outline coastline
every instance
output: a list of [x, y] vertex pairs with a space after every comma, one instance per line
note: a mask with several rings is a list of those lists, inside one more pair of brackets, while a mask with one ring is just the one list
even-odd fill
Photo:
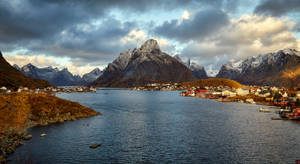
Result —
[[16, 148], [23, 145], [25, 140], [27, 140], [31, 138], [30, 134], [27, 134], [27, 130], [35, 126], [45, 126], [49, 124], [56, 123], [61, 123], [65, 121], [74, 121], [78, 119], [100, 115], [102, 113], [97, 112], [90, 108], [85, 107], [76, 102], [65, 100], [49, 94], [42, 93], [38, 94], [32, 93], [13, 93], [6, 95], [0, 95], [0, 163], [7, 163], [6, 158], [15, 151]]

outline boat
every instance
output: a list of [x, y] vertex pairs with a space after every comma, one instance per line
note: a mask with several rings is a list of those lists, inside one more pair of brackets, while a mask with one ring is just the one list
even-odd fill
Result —
[[259, 112], [270, 112], [272, 110], [268, 109], [261, 108], [260, 107]]
[[292, 120], [300, 120], [300, 107], [293, 107], [291, 106], [285, 109], [281, 109], [279, 112], [280, 117], [283, 118], [289, 119]]

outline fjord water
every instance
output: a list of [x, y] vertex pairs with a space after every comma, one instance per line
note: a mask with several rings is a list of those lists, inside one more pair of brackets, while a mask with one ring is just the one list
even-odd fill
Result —
[[[32, 128], [29, 132], [33, 135], [33, 139], [27, 142], [8, 158], [14, 163], [27, 159], [35, 163], [272, 163], [291, 163], [300, 158], [300, 133], [299, 124], [293, 121], [271, 120], [270, 117], [277, 117], [276, 113], [258, 113], [258, 105], [234, 103], [222, 103], [211, 100], [178, 96], [180, 92], [170, 91], [135, 91], [112, 89], [103, 89], [93, 93], [61, 93], [56, 96], [78, 102], [84, 105], [102, 113], [104, 115], [90, 118], [42, 127]], [[96, 149], [89, 149], [90, 145], [97, 142], [103, 144]], [[46, 137], [40, 137], [40, 133], [47, 133]]]

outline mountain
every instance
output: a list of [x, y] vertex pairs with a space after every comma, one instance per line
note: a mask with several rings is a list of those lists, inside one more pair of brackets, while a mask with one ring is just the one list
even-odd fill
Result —
[[102, 75], [96, 80], [91, 84], [95, 86], [116, 87], [131, 87], [144, 84], [151, 82], [176, 82], [191, 81], [196, 79], [190, 70], [186, 66], [167, 54], [161, 51], [159, 46], [156, 40], [150, 39], [145, 42], [140, 48], [132, 50], [133, 51], [128, 50], [120, 54], [120, 56], [107, 66]]
[[[81, 79], [81, 77], [77, 75], [73, 75], [69, 72], [67, 68], [60, 70], [56, 68], [51, 67], [39, 68], [30, 63], [20, 68], [20, 70], [25, 76], [38, 79], [42, 79], [48, 81], [52, 84], [56, 86], [60, 86], [77, 85], [83, 85], [87, 83]], [[19, 66], [15, 66], [16, 69]]]
[[258, 56], [249, 57], [243, 60], [230, 61], [222, 66], [217, 76], [217, 77], [222, 78], [227, 78], [232, 79], [244, 84], [261, 85], [271, 85], [291, 87], [300, 87], [300, 74], [298, 71], [300, 68], [300, 52], [296, 50], [292, 49], [284, 49], [274, 53], [263, 54]]
[[43, 88], [47, 87], [52, 86], [50, 83], [44, 80], [40, 80], [31, 78], [25, 76], [19, 71], [10, 65], [3, 57], [1, 51], [0, 53], [0, 86], [4, 86], [8, 88], [15, 89], [19, 88], [21, 86], [31, 88]]
[[101, 76], [103, 72], [98, 68], [96, 68], [90, 72], [83, 75], [82, 79], [88, 83], [91, 83], [97, 79], [97, 78]]
[[190, 62], [190, 59], [186, 57], [178, 55], [174, 55], [175, 60], [176, 59], [190, 69], [193, 75], [198, 79], [204, 79], [208, 78], [207, 74], [204, 67], [197, 64], [193, 62]]

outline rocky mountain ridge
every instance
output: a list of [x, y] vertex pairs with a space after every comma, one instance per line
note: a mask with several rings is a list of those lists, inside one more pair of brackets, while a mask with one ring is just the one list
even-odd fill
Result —
[[43, 68], [39, 68], [29, 63], [29, 64], [22, 66], [24, 67], [19, 67], [18, 65], [14, 65], [14, 67], [24, 74], [25, 76], [37, 79], [42, 79], [48, 81], [52, 84], [56, 86], [63, 86], [82, 85], [86, 85], [92, 82], [98, 78], [101, 74], [102, 73], [100, 69], [96, 68], [90, 72], [85, 74], [81, 78], [79, 75], [75, 75], [71, 74], [67, 68], [60, 70], [58, 68], [48, 67]]
[[52, 86], [50, 83], [44, 80], [42, 80], [26, 77], [28, 76], [25, 76], [19, 71], [12, 66], [4, 59], [2, 54], [0, 50], [0, 87], [4, 86], [11, 89], [16, 89], [22, 86], [22, 87], [35, 88], [43, 88], [47, 87]]
[[128, 50], [124, 52], [120, 53], [120, 56], [107, 66], [103, 73], [97, 80], [91, 84], [97, 86], [116, 87], [132, 87], [132, 86], [145, 84], [151, 82], [175, 82], [192, 81], [196, 79], [190, 70], [183, 64], [174, 58], [165, 53], [161, 51], [159, 46], [156, 40], [150, 39], [143, 44], [140, 48], [132, 50]]
[[206, 72], [204, 67], [199, 65], [194, 62], [192, 62], [191, 63], [190, 58], [182, 56], [177, 54], [178, 55], [174, 55], [175, 60], [176, 59], [190, 69], [194, 76], [198, 79], [204, 79], [208, 78], [208, 76]]
[[220, 70], [217, 76], [219, 78], [225, 78], [232, 79], [244, 84], [259, 85], [269, 85], [286, 86], [291, 87], [298, 86], [300, 76], [293, 76], [293, 78], [288, 78], [288, 76], [284, 77], [284, 73], [291, 72], [291, 70], [296, 70], [300, 68], [300, 52], [296, 50], [292, 49], [283, 49], [285, 50], [280, 50], [274, 53], [261, 54], [257, 56], [249, 57], [243, 60], [239, 60], [231, 61], [223, 65]]

